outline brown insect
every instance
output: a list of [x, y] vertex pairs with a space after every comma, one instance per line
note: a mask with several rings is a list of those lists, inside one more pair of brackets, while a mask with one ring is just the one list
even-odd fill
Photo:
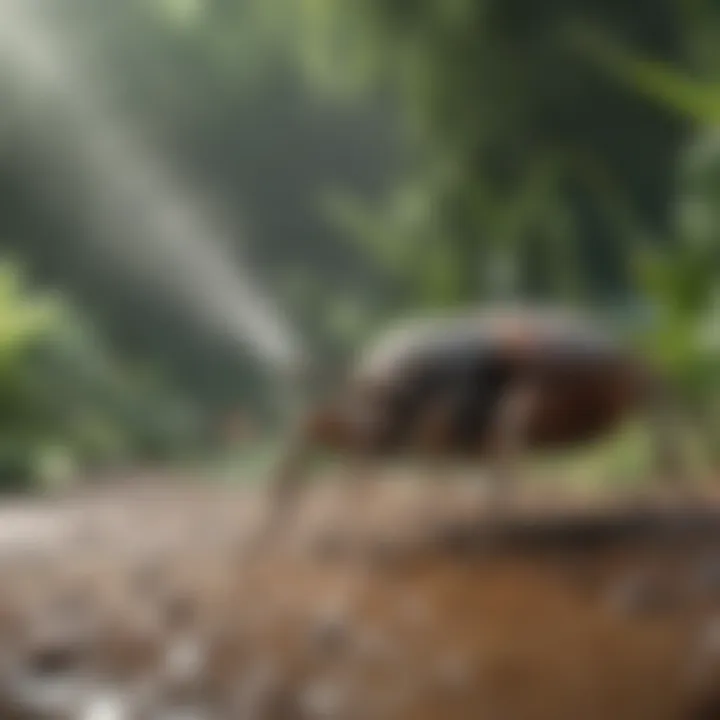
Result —
[[492, 460], [499, 481], [514, 478], [513, 463], [524, 450], [564, 448], [601, 438], [638, 411], [651, 420], [660, 472], [675, 480], [682, 474], [667, 389], [654, 370], [592, 321], [563, 311], [507, 309], [434, 318], [398, 326], [380, 338], [351, 370], [339, 392], [327, 402], [317, 405], [305, 416], [291, 442], [276, 481], [282, 493], [298, 486], [312, 449], [321, 448], [342, 452], [360, 460], [405, 455]]

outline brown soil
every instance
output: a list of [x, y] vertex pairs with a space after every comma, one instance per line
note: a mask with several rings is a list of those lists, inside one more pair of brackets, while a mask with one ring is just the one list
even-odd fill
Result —
[[297, 518], [273, 547], [252, 543], [265, 500], [256, 492], [181, 485], [137, 486], [6, 508], [0, 515], [0, 718], [177, 718], [181, 717], [260, 720], [385, 718], [503, 720], [655, 720], [720, 718], [720, 502], [711, 496], [681, 507], [648, 499], [526, 496], [503, 516], [489, 511], [472, 484], [431, 486], [397, 480], [358, 490], [336, 484], [314, 487]]

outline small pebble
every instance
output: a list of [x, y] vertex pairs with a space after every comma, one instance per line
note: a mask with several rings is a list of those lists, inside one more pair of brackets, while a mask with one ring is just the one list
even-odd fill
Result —
[[92, 699], [82, 714], [80, 720], [125, 720], [128, 718], [127, 705], [121, 698], [107, 695]]
[[304, 716], [310, 720], [330, 720], [341, 717], [347, 717], [347, 691], [338, 680], [322, 680], [311, 684], [300, 694], [300, 707]]
[[651, 614], [670, 611], [676, 609], [679, 603], [679, 597], [669, 588], [650, 578], [641, 576], [633, 576], [612, 586], [609, 592], [608, 603], [611, 608], [616, 611], [629, 614]]
[[191, 638], [176, 641], [168, 648], [165, 658], [165, 677], [174, 682], [182, 684], [197, 680], [205, 669], [207, 655], [206, 651], [198, 640]]

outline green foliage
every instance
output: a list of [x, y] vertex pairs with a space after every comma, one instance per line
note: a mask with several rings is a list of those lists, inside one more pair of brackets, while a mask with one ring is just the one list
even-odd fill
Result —
[[[515, 295], [601, 304], [628, 300], [650, 305], [655, 321], [640, 340], [700, 397], [717, 370], [711, 332], [717, 325], [718, 167], [708, 143], [684, 152], [698, 125], [717, 120], [715, 87], [689, 78], [710, 77], [720, 66], [717, 15], [706, 2], [599, 0], [345, 0], [67, 0], [58, 13], [50, 0], [38, 0], [52, 29], [102, 87], [102, 103], [121, 125], [127, 121], [187, 185], [206, 189], [229, 226], [243, 228], [240, 250], [324, 359], [358, 344], [397, 313]], [[61, 303], [41, 301], [9, 279], [10, 295], [22, 306], [0, 314], [0, 424], [0, 456], [10, 478], [36, 473], [62, 479], [72, 466], [178, 456], [204, 442], [197, 411], [177, 399], [191, 393], [206, 413], [242, 404], [252, 415], [272, 405], [273, 384], [232, 344], [189, 322], [183, 313], [104, 259], [102, 247], [125, 240], [122, 227], [85, 227], [93, 178], [57, 185], [53, 179], [83, 175], [71, 148], [51, 153], [58, 127], [45, 121], [45, 99], [19, 104], [1, 76], [3, 101], [0, 232], [44, 282], [67, 288], [92, 317], [92, 329]], [[117, 358], [133, 354], [159, 360], [154, 373]], [[113, 341], [100, 343], [95, 326]]]
[[720, 216], [717, 209], [720, 196], [720, 147], [716, 130], [704, 131], [703, 126], [714, 126], [720, 118], [720, 86], [699, 80], [666, 63], [659, 63], [636, 55], [609, 39], [584, 31], [580, 47], [610, 76], [661, 106], [698, 124], [700, 128], [678, 166], [679, 193], [675, 200], [677, 211], [677, 243], [662, 250], [646, 248], [636, 252], [637, 288], [656, 308], [655, 322], [645, 339], [648, 348], [684, 387], [686, 394], [697, 406], [714, 411], [720, 406], [720, 344], [717, 337], [720, 323]]
[[606, 35], [582, 26], [568, 36], [579, 52], [620, 85], [626, 86], [668, 110], [685, 116], [697, 122], [714, 125], [720, 120], [720, 88], [717, 84], [695, 78], [670, 63], [652, 60], [633, 52]]
[[192, 416], [156, 378], [143, 379], [112, 358], [92, 331], [67, 304], [57, 297], [33, 292], [16, 264], [5, 261], [0, 266], [0, 488], [26, 488], [37, 482], [64, 482], [81, 467], [90, 468], [144, 457], [177, 455], [181, 448], [188, 449], [196, 431]]
[[35, 425], [37, 418], [31, 397], [33, 379], [28, 367], [32, 354], [38, 350], [49, 336], [58, 320], [57, 308], [50, 299], [27, 297], [22, 276], [14, 265], [7, 263], [0, 267], [0, 487], [16, 487], [22, 483], [28, 474], [29, 454], [36, 444]]
[[361, 221], [355, 207], [348, 228], [365, 239], [366, 247], [405, 289], [408, 304], [451, 304], [491, 296], [526, 295], [574, 300], [601, 299], [633, 290], [628, 268], [636, 238], [665, 240], [671, 235], [669, 207], [674, 168], [686, 130], [681, 121], [598, 71], [597, 52], [571, 32], [579, 21], [615, 40], [633, 37], [632, 50], [656, 55], [668, 63], [682, 63], [682, 44], [698, 20], [673, 4], [606, 4], [589, 0], [537, 4], [528, 0], [468, 2], [463, 0], [411, 4], [386, 0], [358, 0], [341, 4], [327, 0], [305, 0], [290, 7], [277, 0], [296, 20], [304, 36], [309, 72], [322, 87], [390, 88], [401, 101], [409, 136], [418, 149], [418, 163], [411, 169], [407, 187]]
[[696, 434], [716, 455], [720, 436], [718, 413], [720, 409], [720, 344], [718, 334], [720, 326], [720, 270], [717, 237], [720, 226], [709, 220], [717, 203], [717, 193], [712, 191], [712, 184], [697, 175], [707, 175], [707, 164], [720, 168], [707, 154], [707, 140], [697, 143], [705, 148], [699, 156], [694, 147], [687, 155], [681, 175], [682, 192], [678, 198], [678, 242], [662, 251], [649, 249], [637, 253], [635, 273], [637, 292], [651, 311], [651, 319], [638, 334], [641, 346], [659, 367], [667, 373], [680, 391], [690, 418], [694, 418]]

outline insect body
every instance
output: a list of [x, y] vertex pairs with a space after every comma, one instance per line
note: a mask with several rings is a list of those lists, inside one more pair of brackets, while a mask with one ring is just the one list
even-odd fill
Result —
[[594, 440], [608, 433], [635, 412], [646, 412], [652, 420], [663, 472], [675, 472], [677, 465], [669, 425], [666, 391], [651, 368], [592, 323], [577, 316], [556, 311], [510, 310], [472, 313], [413, 322], [392, 330], [359, 359], [336, 396], [310, 410], [299, 428], [278, 480], [282, 488], [298, 483], [305, 457], [312, 448], [327, 448], [359, 458], [379, 458], [403, 455], [489, 459], [495, 462], [498, 476], [510, 478], [512, 462], [525, 450], [566, 447]]

